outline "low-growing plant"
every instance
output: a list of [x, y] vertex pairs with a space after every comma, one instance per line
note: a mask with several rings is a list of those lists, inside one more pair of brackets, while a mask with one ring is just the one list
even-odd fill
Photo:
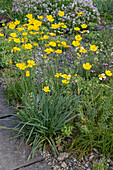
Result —
[[[72, 32], [72, 29], [73, 27], [83, 23], [93, 22], [99, 22], [100, 20], [100, 16], [97, 8], [93, 6], [93, 2], [88, 0], [83, 1], [75, 0], [65, 0], [67, 1], [60, 0], [62, 1], [54, 0], [54, 1], [52, 0], [48, 1], [48, 2], [44, 0], [40, 1], [30, 0], [32, 1], [24, 1], [20, 0], [22, 1], [14, 1], [13, 4], [12, 10], [14, 15], [15, 12], [16, 18], [23, 20], [24, 16], [28, 13], [25, 12], [33, 13], [34, 16], [41, 15], [43, 15], [44, 19], [45, 20], [47, 25], [50, 26], [50, 22], [49, 24], [48, 21], [46, 17], [47, 15], [51, 15], [53, 16], [53, 21], [50, 21], [53, 23], [54, 20], [55, 24], [57, 22], [64, 22], [67, 26], [66, 30]], [[59, 11], [65, 12], [61, 14], [60, 14]], [[25, 11], [25, 6], [28, 9], [26, 10]], [[21, 15], [21, 19], [20, 17]], [[60, 15], [60, 19], [59, 17]]]

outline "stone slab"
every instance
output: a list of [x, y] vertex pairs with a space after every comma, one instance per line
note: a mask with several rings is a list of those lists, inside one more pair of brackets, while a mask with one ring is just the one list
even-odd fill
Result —
[[10, 107], [8, 107], [6, 100], [6, 98], [4, 94], [3, 89], [4, 88], [0, 87], [0, 118], [3, 118], [11, 115], [15, 113], [15, 112], [14, 108]]
[[[30, 147], [25, 144], [25, 143], [19, 146], [20, 142], [20, 139], [18, 138], [12, 138], [13, 135], [18, 132], [16, 132], [8, 129], [0, 129], [0, 170], [17, 170], [21, 168], [23, 170], [29, 170], [29, 167], [31, 167], [31, 170], [37, 170], [37, 167], [39, 167], [39, 170], [40, 170], [41, 167], [45, 167], [48, 170], [50, 170], [49, 166], [47, 165], [45, 161], [42, 164], [43, 159], [39, 151], [37, 149], [37, 151], [34, 158], [27, 161], [27, 159], [30, 153], [31, 149]], [[16, 120], [18, 119], [12, 116], [11, 117], [3, 119], [0, 119], [0, 126], [6, 127], [9, 128], [15, 127], [14, 122], [15, 118]], [[35, 163], [39, 162], [38, 163], [38, 164]]]

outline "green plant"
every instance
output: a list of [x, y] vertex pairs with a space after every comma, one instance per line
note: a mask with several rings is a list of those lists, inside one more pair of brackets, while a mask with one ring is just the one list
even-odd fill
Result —
[[56, 145], [54, 139], [56, 135], [61, 134], [61, 129], [70, 121], [76, 117], [75, 112], [76, 109], [73, 102], [76, 101], [75, 97], [67, 95], [66, 93], [64, 96], [64, 90], [66, 89], [62, 89], [58, 91], [54, 91], [49, 94], [46, 94], [42, 91], [40, 91], [39, 96], [40, 102], [37, 106], [37, 94], [35, 88], [32, 92], [32, 103], [30, 98], [28, 97], [27, 96], [27, 101], [25, 101], [26, 96], [22, 102], [24, 106], [22, 110], [18, 110], [18, 112], [17, 116], [22, 120], [17, 123], [22, 126], [17, 135], [18, 136], [22, 136], [20, 135], [24, 134], [24, 138], [27, 138], [27, 143], [31, 145], [32, 143], [32, 150], [31, 152], [32, 156], [33, 156], [36, 149], [42, 145], [45, 147], [46, 144], [49, 143], [53, 150], [55, 155], [58, 153], [56, 147]]
[[106, 162], [104, 157], [101, 162], [94, 162], [93, 165], [93, 170], [107, 170], [107, 167]]

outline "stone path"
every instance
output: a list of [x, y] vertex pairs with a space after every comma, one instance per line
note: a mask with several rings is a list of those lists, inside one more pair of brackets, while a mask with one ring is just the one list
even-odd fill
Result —
[[[18, 138], [12, 138], [12, 137], [15, 133], [15, 131], [11, 131], [10, 129], [1, 129], [0, 127], [0, 170], [50, 170], [50, 168], [38, 150], [37, 151], [34, 158], [27, 161], [30, 151], [31, 148], [26, 145], [25, 143], [21, 145], [19, 145], [20, 143], [20, 139]], [[5, 96], [4, 96], [2, 87], [0, 87], [0, 126], [1, 126], [9, 128], [15, 127], [14, 122], [15, 118], [16, 119], [12, 114], [16, 112], [15, 111], [13, 108], [7, 106], [5, 99]]]

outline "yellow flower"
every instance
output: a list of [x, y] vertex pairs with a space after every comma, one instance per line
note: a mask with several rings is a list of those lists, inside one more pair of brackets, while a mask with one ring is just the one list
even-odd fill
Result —
[[52, 24], [51, 28], [54, 29], [60, 28], [59, 27], [59, 25], [57, 24]]
[[27, 37], [23, 37], [22, 40], [22, 42], [27, 42], [28, 40], [28, 38]]
[[70, 82], [66, 80], [62, 80], [62, 83], [67, 84]]
[[29, 31], [33, 30], [34, 28], [34, 26], [33, 25], [29, 25], [27, 29]]
[[62, 75], [61, 76], [61, 77], [67, 79], [68, 81], [71, 77], [71, 75], [64, 74]]
[[34, 46], [38, 46], [38, 43], [34, 42], [33, 44]]
[[8, 43], [9, 43], [14, 39], [12, 37], [7, 40], [9, 40]]
[[78, 54], [77, 53], [78, 57], [82, 57], [80, 56], [82, 55]]
[[0, 33], [0, 36], [4, 36], [4, 34]]
[[27, 32], [23, 32], [22, 35], [27, 35]]
[[2, 25], [3, 26], [5, 26], [4, 22]]
[[56, 73], [55, 77], [57, 77], [57, 78], [61, 76], [63, 74], [61, 73]]
[[21, 46], [24, 50], [25, 48], [25, 44], [22, 44], [22, 46]]
[[15, 25], [19, 25], [20, 23], [19, 19], [18, 21], [17, 19], [14, 23]]
[[36, 25], [35, 24], [33, 29], [36, 31], [38, 31], [39, 30], [39, 26]]
[[101, 81], [103, 79], [101, 78], [106, 79], [106, 77], [104, 73], [100, 74], [98, 76]]
[[86, 53], [88, 51], [82, 47], [81, 46], [79, 52], [82, 53]]
[[48, 15], [46, 16], [48, 20], [48, 18], [53, 18], [53, 16], [52, 15]]
[[62, 53], [62, 50], [58, 49], [54, 52], [56, 52], [58, 54]]
[[81, 27], [83, 28], [87, 28], [87, 25], [86, 24], [82, 24]]
[[71, 43], [75, 46], [79, 46], [80, 44], [80, 42], [78, 41], [74, 41]]
[[49, 47], [49, 44], [45, 44], [45, 47]]
[[80, 32], [82, 33], [86, 33], [88, 31], [84, 30], [82, 31]]
[[79, 31], [81, 29], [78, 27], [74, 27], [75, 32], [76, 31]]
[[14, 62], [10, 61], [10, 65], [11, 64]]
[[50, 22], [53, 22], [54, 20], [54, 18], [48, 18], [49, 23]]
[[56, 46], [56, 43], [53, 41], [49, 42], [49, 46], [50, 45], [54, 47]]
[[26, 71], [26, 77], [29, 77], [30, 76], [30, 72], [28, 71]]
[[113, 75], [111, 71], [110, 70], [106, 70], [105, 72], [107, 76], [112, 76]]
[[16, 66], [17, 67], [21, 70], [25, 70], [26, 68], [26, 67], [25, 63], [17, 63]]
[[10, 29], [13, 29], [17, 26], [13, 23], [15, 22], [11, 22], [6, 25], [9, 26]]
[[9, 35], [13, 37], [13, 38], [17, 37], [17, 34], [16, 33], [12, 33]]
[[60, 43], [60, 41], [58, 40], [55, 42]]
[[33, 22], [34, 26], [37, 26], [38, 27], [42, 25], [42, 22], [38, 20], [34, 20]]
[[43, 19], [45, 17], [41, 16], [38, 16], [38, 19]]
[[29, 33], [32, 35], [36, 35], [38, 33], [36, 32], [30, 31]]
[[45, 32], [38, 32], [39, 35], [41, 35]]
[[45, 55], [42, 57], [46, 59], [48, 57]]
[[98, 47], [95, 45], [91, 45], [90, 48], [91, 51], [97, 51]]
[[38, 40], [43, 40], [43, 37], [39, 37], [41, 38], [38, 38]]
[[29, 42], [28, 44], [25, 44], [25, 48], [29, 50], [33, 47], [32, 46]]
[[77, 15], [78, 13], [78, 16], [82, 17], [80, 16], [84, 13], [80, 12], [81, 13], [76, 12]]
[[[66, 25], [64, 25], [60, 27], [64, 28], [68, 28], [67, 27]], [[62, 32], [61, 31], [61, 33], [62, 33]]]
[[82, 39], [81, 35], [76, 35], [75, 38], [77, 41], [81, 41]]
[[33, 67], [35, 65], [35, 61], [33, 60], [28, 60], [27, 63], [28, 63], [27, 67]]
[[19, 28], [15, 28], [20, 32], [25, 28], [23, 27], [17, 27]]
[[75, 74], [75, 77], [77, 77], [77, 74]]
[[48, 35], [44, 35], [43, 38], [44, 39], [48, 39], [50, 37]]
[[48, 48], [44, 50], [47, 54], [50, 54], [51, 52], [55, 52], [54, 51], [52, 48]]
[[12, 48], [13, 52], [20, 51], [21, 51], [21, 49], [17, 47], [13, 47], [13, 50]]
[[44, 86], [43, 91], [48, 92], [50, 92], [49, 86]]
[[32, 14], [27, 14], [26, 17], [30, 19], [34, 18], [33, 17]]
[[84, 62], [83, 67], [84, 69], [89, 70], [91, 70], [89, 69], [93, 66], [89, 64], [91, 63], [87, 63], [85, 64]]
[[61, 44], [65, 46], [67, 45], [65, 41], [61, 41]]
[[59, 11], [58, 15], [61, 17], [64, 15], [64, 11]]
[[49, 33], [50, 36], [56, 36], [56, 34], [54, 33]]
[[21, 42], [19, 38], [14, 38], [14, 42], [19, 43]]

